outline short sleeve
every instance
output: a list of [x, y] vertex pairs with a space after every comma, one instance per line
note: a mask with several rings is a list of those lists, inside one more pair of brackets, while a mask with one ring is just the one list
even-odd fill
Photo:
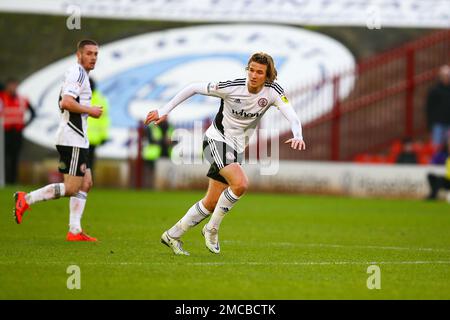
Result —
[[209, 82], [207, 86], [207, 94], [211, 96], [215, 96], [217, 97], [224, 98], [225, 94], [225, 90], [224, 89], [219, 87], [220, 82]]
[[273, 83], [272, 85], [271, 83], [273, 101], [273, 105], [280, 109], [281, 108], [286, 105], [289, 105], [289, 101], [285, 94], [283, 89], [279, 84], [275, 83]]
[[208, 95], [224, 98], [231, 92], [236, 85], [241, 85], [245, 83], [245, 79], [237, 79], [232, 81], [214, 82], [210, 82], [207, 87]]
[[69, 95], [75, 98], [79, 97], [81, 92], [82, 86], [83, 81], [85, 76], [81, 69], [72, 69], [70, 70], [69, 70], [65, 77], [65, 78], [62, 89], [62, 96], [67, 95]]

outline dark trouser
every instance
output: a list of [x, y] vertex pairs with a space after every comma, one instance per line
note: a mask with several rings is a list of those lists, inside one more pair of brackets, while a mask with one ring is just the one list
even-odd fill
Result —
[[23, 138], [21, 130], [11, 129], [13, 130], [6, 130], [5, 133], [5, 179], [6, 184], [15, 184], [17, 179], [18, 166], [19, 162], [20, 153], [22, 145]]
[[89, 151], [88, 164], [88, 168], [92, 169], [91, 170], [92, 175], [93, 177], [94, 166], [96, 158], [95, 152], [96, 150], [96, 145], [89, 145]]
[[428, 197], [430, 199], [436, 199], [438, 193], [440, 189], [450, 189], [450, 180], [443, 176], [439, 176], [434, 174], [428, 174], [427, 178], [431, 189], [431, 191]]
[[148, 188], [153, 189], [155, 185], [155, 178], [156, 174], [155, 170], [156, 164], [157, 159], [153, 160], [145, 160], [144, 163], [145, 165], [143, 169], [144, 169], [144, 180], [143, 184], [144, 188]]

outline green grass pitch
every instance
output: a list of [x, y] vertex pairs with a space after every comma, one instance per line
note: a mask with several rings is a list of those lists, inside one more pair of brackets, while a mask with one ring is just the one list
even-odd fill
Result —
[[[12, 216], [12, 187], [0, 189], [0, 299], [255, 299], [450, 299], [450, 204], [443, 202], [428, 202], [416, 200], [353, 199], [338, 197], [247, 193], [224, 219], [220, 232], [221, 255], [214, 255], [206, 249], [201, 233], [203, 223], [190, 231], [183, 239], [190, 256], [176, 256], [159, 241], [161, 233], [175, 223], [193, 203], [203, 196], [203, 192], [164, 192], [94, 189], [89, 195], [82, 225], [86, 232], [101, 239], [99, 243], [69, 243], [65, 241], [68, 222], [68, 198], [36, 204], [26, 215], [21, 226], [15, 223]], [[81, 290], [69, 290], [66, 285], [69, 275], [66, 269], [71, 265], [78, 265], [81, 271]], [[381, 289], [368, 290], [367, 279], [372, 275], [366, 272], [370, 265], [380, 266]], [[23, 187], [23, 191], [30, 191], [31, 187]]]

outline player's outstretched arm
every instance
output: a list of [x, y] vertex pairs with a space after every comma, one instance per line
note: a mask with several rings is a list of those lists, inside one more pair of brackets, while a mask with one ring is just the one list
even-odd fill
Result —
[[287, 140], [284, 144], [290, 144], [291, 148], [295, 150], [306, 150], [306, 145], [303, 139], [302, 132], [302, 128], [301, 123], [296, 113], [290, 103], [285, 102], [280, 108], [283, 115], [289, 122], [291, 126], [291, 130], [293, 134], [293, 138]]
[[65, 95], [62, 98], [61, 102], [60, 100], [60, 106], [61, 108], [73, 113], [80, 113], [80, 114], [84, 113], [94, 118], [98, 118], [102, 115], [103, 109], [102, 111], [102, 107], [96, 106], [87, 107], [80, 104], [75, 100], [75, 98], [69, 95]]
[[208, 93], [207, 89], [208, 83], [198, 82], [200, 83], [194, 83], [188, 86], [183, 89], [178, 93], [163, 107], [156, 110], [153, 110], [148, 113], [145, 122], [146, 126], [153, 122], [157, 124], [167, 119], [167, 115], [176, 107], [183, 102], [195, 94], [206, 94]]

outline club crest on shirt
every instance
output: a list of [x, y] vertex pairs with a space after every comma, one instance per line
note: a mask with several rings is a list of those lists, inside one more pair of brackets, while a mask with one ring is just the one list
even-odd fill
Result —
[[260, 98], [258, 101], [258, 105], [263, 108], [264, 107], [266, 107], [268, 103], [268, 100], [265, 98]]
[[66, 164], [62, 161], [60, 161], [59, 164], [58, 168], [61, 170], [65, 170], [67, 168]]

